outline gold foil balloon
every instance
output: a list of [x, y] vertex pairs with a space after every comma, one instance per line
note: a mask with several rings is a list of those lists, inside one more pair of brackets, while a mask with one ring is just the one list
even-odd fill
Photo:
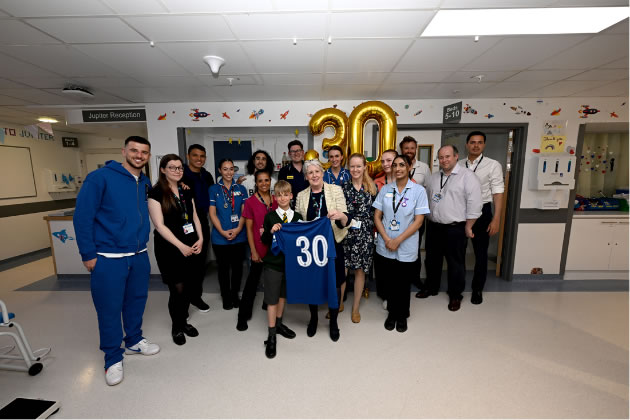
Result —
[[310, 149], [305, 153], [304, 158], [305, 161], [310, 160], [317, 159], [319, 158], [319, 154], [316, 150], [312, 149]]
[[[347, 150], [347, 134], [348, 118], [344, 112], [335, 108], [326, 108], [315, 113], [312, 117], [309, 123], [309, 129], [313, 135], [321, 135], [327, 127], [332, 127], [335, 131], [334, 137], [330, 138], [324, 138], [322, 141], [322, 149], [327, 150], [334, 145], [340, 146], [344, 153], [344, 157], [341, 165], [344, 166], [348, 155]], [[332, 163], [326, 162], [322, 162], [323, 169], [328, 169]]]
[[364, 153], [364, 126], [368, 120], [376, 120], [379, 126], [379, 152], [372, 162], [367, 162], [367, 168], [369, 175], [373, 178], [382, 172], [381, 157], [384, 150], [396, 148], [397, 125], [396, 120], [395, 111], [385, 103], [378, 101], [369, 101], [361, 104], [354, 109], [350, 115], [349, 120], [349, 138], [350, 154], [355, 153]]

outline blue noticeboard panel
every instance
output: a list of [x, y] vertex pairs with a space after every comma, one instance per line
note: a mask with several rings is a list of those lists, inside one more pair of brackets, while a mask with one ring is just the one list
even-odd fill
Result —
[[[229, 158], [235, 161], [247, 161], [251, 157], [252, 149], [251, 141], [241, 141], [240, 144], [237, 140], [233, 140], [231, 145], [229, 141], [214, 141], [213, 145], [215, 165], [215, 180], [219, 180], [220, 176], [218, 169], [218, 163], [224, 158]], [[246, 168], [240, 168], [239, 173], [246, 173]]]

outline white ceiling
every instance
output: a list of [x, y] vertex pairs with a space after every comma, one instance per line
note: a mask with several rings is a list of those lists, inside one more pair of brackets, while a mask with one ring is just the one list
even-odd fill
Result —
[[[29, 125], [43, 112], [63, 118], [63, 109], [48, 107], [159, 102], [289, 100], [473, 98], [513, 97], [628, 96], [628, 19], [597, 34], [535, 36], [483, 37], [476, 43], [469, 37], [420, 39], [420, 35], [439, 8], [628, 6], [627, 0], [247, 0], [232, 1], [204, 0], [0, 0], [0, 119]], [[93, 99], [79, 99], [62, 94], [61, 89], [72, 84], [87, 88], [96, 95]], [[216, 79], [202, 60], [203, 55], [219, 55], [227, 61]], [[473, 77], [484, 74], [480, 83]], [[231, 87], [227, 77], [235, 78]]]

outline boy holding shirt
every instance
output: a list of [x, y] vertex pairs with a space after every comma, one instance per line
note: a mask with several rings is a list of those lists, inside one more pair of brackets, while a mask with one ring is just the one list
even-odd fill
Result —
[[[280, 252], [277, 256], [269, 252], [263, 257], [264, 287], [264, 301], [268, 306], [267, 310], [268, 324], [268, 338], [265, 342], [266, 348], [265, 353], [268, 358], [274, 358], [276, 354], [276, 333], [291, 339], [297, 335], [281, 322], [286, 300], [286, 284], [284, 255]], [[267, 214], [264, 219], [261, 240], [266, 246], [271, 246], [274, 233], [281, 229], [283, 223], [295, 222], [303, 220], [302, 216], [290, 208], [290, 204], [293, 197], [291, 186], [287, 181], [281, 180], [276, 183], [274, 192], [278, 206], [276, 210]]]

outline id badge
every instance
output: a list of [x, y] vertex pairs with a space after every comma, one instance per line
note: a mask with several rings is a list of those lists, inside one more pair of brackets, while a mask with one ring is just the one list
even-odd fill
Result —
[[395, 219], [393, 220], [392, 220], [389, 226], [389, 229], [392, 231], [399, 231], [400, 227], [400, 223]]
[[435, 192], [432, 197], [432, 201], [436, 203], [440, 203], [439, 202], [442, 198], [442, 194], [438, 192]]
[[361, 227], [362, 222], [358, 220], [354, 219], [351, 222], [350, 229], [356, 230], [354, 229], [360, 229]]
[[184, 225], [183, 228], [185, 234], [189, 234], [194, 232], [194, 228], [192, 223], [188, 223]]
[[239, 222], [239, 216], [235, 214], [234, 214], [232, 215], [231, 216], [231, 221], [232, 223]]

